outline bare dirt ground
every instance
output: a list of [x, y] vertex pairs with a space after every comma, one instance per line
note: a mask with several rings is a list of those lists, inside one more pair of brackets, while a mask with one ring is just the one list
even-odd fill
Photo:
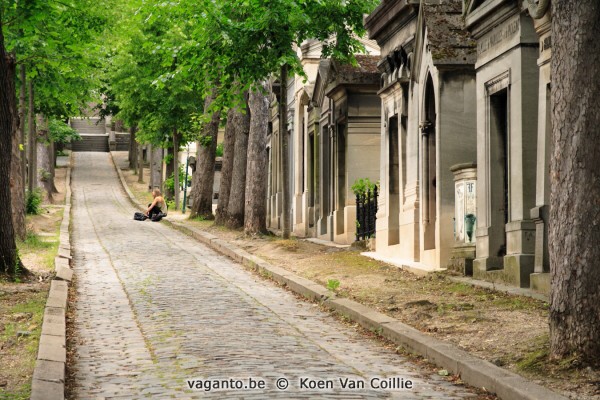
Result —
[[[362, 256], [359, 251], [329, 247], [297, 239], [285, 240], [275, 236], [246, 238], [240, 231], [233, 231], [213, 225], [212, 221], [186, 220], [189, 224], [214, 234], [272, 263], [325, 286], [340, 284], [335, 290], [339, 296], [348, 297], [378, 310], [439, 339], [450, 342], [471, 353], [574, 399], [600, 399], [600, 371], [583, 366], [575, 359], [553, 361], [548, 358], [548, 304], [528, 297], [511, 295], [502, 292], [451, 281], [449, 272], [435, 273], [419, 276], [391, 265]], [[123, 170], [127, 183], [140, 202], [148, 202], [147, 185], [137, 183], [137, 177], [127, 170]], [[169, 218], [181, 220], [186, 216], [170, 211]]]
[[38, 348], [44, 309], [54, 266], [53, 262], [58, 248], [58, 230], [62, 220], [65, 195], [65, 186], [66, 168], [57, 168], [55, 182], [59, 193], [54, 195], [53, 203], [43, 202], [41, 215], [28, 215], [26, 221], [28, 234], [26, 240], [18, 243], [19, 252], [24, 266], [33, 273], [29, 278], [16, 281], [10, 277], [0, 275], [0, 399], [28, 399], [30, 395], [32, 377]]

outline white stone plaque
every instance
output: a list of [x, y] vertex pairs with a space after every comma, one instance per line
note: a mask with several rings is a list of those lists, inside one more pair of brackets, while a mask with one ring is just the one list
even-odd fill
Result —
[[476, 180], [460, 180], [455, 182], [455, 240], [458, 242], [471, 243], [475, 243], [476, 206]]
[[469, 180], [464, 182], [465, 188], [464, 213], [464, 217], [463, 222], [465, 225], [465, 236], [464, 238], [466, 243], [471, 243], [475, 242], [476, 212], [476, 180]]
[[464, 227], [465, 203], [464, 198], [464, 190], [465, 186], [464, 181], [455, 182], [455, 239], [458, 243], [464, 241], [465, 236]]

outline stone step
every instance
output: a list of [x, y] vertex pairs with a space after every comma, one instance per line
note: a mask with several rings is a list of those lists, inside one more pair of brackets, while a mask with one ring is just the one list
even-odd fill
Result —
[[105, 122], [100, 120], [99, 118], [79, 119], [73, 118], [75, 119], [71, 119], [71, 127], [76, 130], [80, 133], [89, 133], [102, 134], [106, 133]]
[[77, 152], [109, 152], [108, 135], [99, 135], [81, 134], [82, 140], [75, 141], [71, 142], [71, 147], [72, 151]]

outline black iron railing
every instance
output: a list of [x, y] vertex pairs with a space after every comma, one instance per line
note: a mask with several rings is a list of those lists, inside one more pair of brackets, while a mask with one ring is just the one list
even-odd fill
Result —
[[376, 218], [377, 208], [377, 201], [378, 195], [377, 190], [377, 186], [375, 186], [372, 192], [368, 189], [365, 193], [356, 195], [356, 239], [357, 241], [375, 237]]

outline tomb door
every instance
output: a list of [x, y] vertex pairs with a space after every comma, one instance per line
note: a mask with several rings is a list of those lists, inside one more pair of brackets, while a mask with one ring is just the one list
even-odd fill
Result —
[[506, 255], [506, 232], [505, 228], [510, 219], [510, 196], [509, 175], [510, 169], [509, 150], [508, 95], [508, 89], [505, 88], [489, 96], [489, 136], [490, 144], [489, 148], [490, 156], [489, 174], [490, 178], [490, 213], [491, 221], [490, 256], [502, 257]]
[[388, 245], [399, 244], [399, 223], [400, 201], [400, 176], [399, 153], [398, 117], [394, 116], [388, 120], [388, 205]]
[[437, 184], [436, 180], [437, 176], [436, 127], [436, 108], [434, 88], [431, 76], [429, 76], [426, 84], [425, 97], [425, 118], [422, 124], [422, 143], [423, 158], [422, 162], [423, 202], [423, 242], [425, 250], [435, 249], [435, 231], [437, 216]]

